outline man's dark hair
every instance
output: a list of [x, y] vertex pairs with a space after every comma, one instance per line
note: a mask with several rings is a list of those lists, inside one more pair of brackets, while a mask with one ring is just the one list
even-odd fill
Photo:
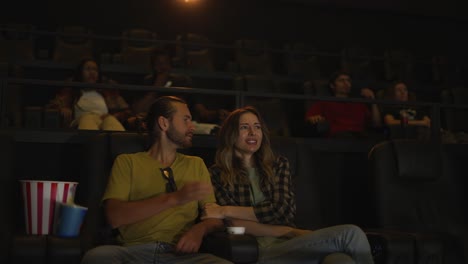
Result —
[[178, 97], [174, 96], [161, 96], [152, 104], [146, 118], [146, 123], [149, 135], [150, 144], [153, 144], [155, 140], [160, 134], [160, 130], [157, 126], [157, 119], [162, 116], [166, 118], [171, 119], [176, 111], [176, 109], [173, 104], [176, 103], [181, 103], [186, 104], [186, 101]]

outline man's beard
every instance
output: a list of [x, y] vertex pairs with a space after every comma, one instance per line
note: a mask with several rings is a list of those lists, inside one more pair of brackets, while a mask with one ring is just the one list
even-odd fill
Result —
[[190, 139], [185, 138], [187, 137], [187, 134], [179, 133], [172, 127], [171, 126], [167, 132], [167, 138], [180, 147], [185, 148], [191, 147], [192, 145], [191, 137]]

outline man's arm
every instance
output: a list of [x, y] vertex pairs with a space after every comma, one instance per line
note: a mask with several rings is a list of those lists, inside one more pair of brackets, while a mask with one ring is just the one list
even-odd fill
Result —
[[186, 184], [176, 192], [164, 194], [143, 200], [135, 201], [124, 201], [116, 199], [110, 199], [106, 200], [105, 209], [108, 222], [114, 229], [124, 225], [135, 223], [157, 214], [169, 208], [187, 203], [193, 201], [203, 199], [212, 192], [212, 187], [209, 183], [201, 182], [191, 182]]
[[379, 109], [377, 105], [378, 104], [372, 104], [371, 107], [371, 112], [372, 124], [374, 127], [378, 127], [381, 126], [381, 117]]
[[[371, 110], [370, 108], [371, 114], [371, 120], [372, 124], [374, 127], [378, 127], [381, 126], [381, 117], [379, 109], [377, 105], [378, 104], [371, 104]], [[373, 91], [371, 89], [367, 88], [363, 88], [362, 90], [361, 88], [361, 94], [364, 98], [371, 99], [375, 99], [375, 95]]]
[[224, 225], [223, 221], [219, 219], [210, 218], [202, 221], [196, 224], [181, 237], [176, 246], [176, 251], [183, 253], [194, 253], [198, 252], [204, 236], [212, 232], [222, 230], [224, 229]]

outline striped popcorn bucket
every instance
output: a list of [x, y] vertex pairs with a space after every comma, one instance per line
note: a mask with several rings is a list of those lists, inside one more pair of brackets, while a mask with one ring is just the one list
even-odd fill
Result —
[[25, 180], [21, 180], [21, 187], [23, 196], [26, 228], [26, 233], [33, 235], [46, 235], [52, 232], [54, 216], [55, 214], [56, 202], [73, 203], [74, 199], [77, 182], [45, 181]]

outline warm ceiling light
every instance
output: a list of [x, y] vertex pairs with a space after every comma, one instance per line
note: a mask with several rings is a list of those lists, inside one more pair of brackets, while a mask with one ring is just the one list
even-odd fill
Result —
[[181, 4], [192, 5], [196, 5], [200, 3], [202, 1], [196, 0], [177, 0], [177, 2]]

